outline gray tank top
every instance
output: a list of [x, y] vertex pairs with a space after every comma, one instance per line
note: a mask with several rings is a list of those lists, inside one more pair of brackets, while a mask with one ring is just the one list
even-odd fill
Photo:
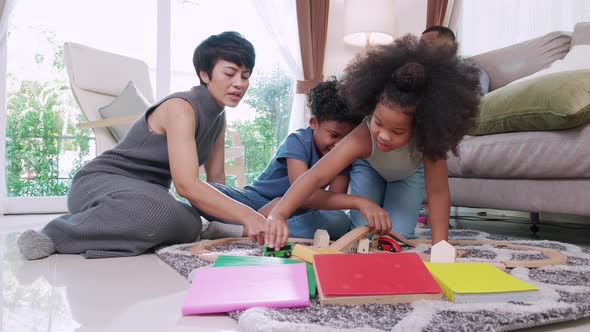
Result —
[[[389, 152], [384, 152], [379, 149], [373, 136], [371, 134], [372, 148], [371, 155], [366, 159], [377, 172], [388, 182], [397, 181], [406, 178], [416, 171], [422, 161], [422, 154], [416, 149], [415, 140], [412, 138], [410, 142], [404, 146]], [[366, 124], [370, 131], [370, 116], [365, 119]]]
[[212, 147], [217, 137], [222, 133], [225, 123], [225, 113], [223, 107], [219, 106], [211, 96], [205, 86], [196, 86], [188, 91], [171, 94], [152, 106], [137, 120], [132, 124], [123, 139], [113, 148], [98, 156], [81, 168], [76, 176], [90, 175], [97, 172], [102, 173], [121, 175], [130, 177], [161, 185], [169, 188], [171, 183], [171, 174], [168, 155], [167, 139], [165, 135], [161, 135], [152, 131], [147, 122], [147, 115], [149, 114], [165, 101], [172, 98], [181, 98], [191, 104], [197, 116], [197, 123], [195, 137], [197, 148], [199, 165], [204, 164], [208, 159]]

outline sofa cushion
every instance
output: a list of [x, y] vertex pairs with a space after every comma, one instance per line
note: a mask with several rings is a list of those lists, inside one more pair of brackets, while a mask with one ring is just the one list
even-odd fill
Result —
[[590, 179], [590, 124], [573, 129], [556, 131], [541, 131], [519, 132], [480, 136], [466, 136], [458, 148], [460, 157], [449, 154], [448, 165], [450, 177], [460, 177], [504, 179], [549, 179], [582, 178]]
[[590, 123], [590, 70], [578, 70], [551, 74], [504, 87], [490, 93], [483, 97], [480, 106], [480, 113], [477, 126], [470, 134], [475, 135], [481, 135], [517, 131], [548, 130], [567, 129]]
[[530, 75], [509, 83], [509, 86], [520, 82], [539, 77], [549, 74], [567, 71], [586, 69], [590, 69], [590, 61], [587, 60], [590, 58], [590, 45], [577, 45], [572, 48], [564, 58], [553, 63], [547, 68]]
[[[149, 108], [150, 104], [137, 88], [133, 82], [129, 81], [126, 87], [120, 95], [110, 104], [97, 110], [103, 119], [114, 118], [135, 115], [139, 116]], [[131, 124], [121, 124], [107, 127], [117, 142], [119, 142], [124, 136]]]
[[572, 35], [571, 45], [570, 48], [572, 48], [577, 45], [589, 45], [590, 43], [590, 22], [580, 22], [575, 25], [573, 34]]
[[490, 81], [490, 91], [500, 88], [517, 79], [527, 76], [547, 67], [555, 61], [561, 59], [566, 55], [570, 48], [571, 38], [571, 33], [559, 31], [554, 31], [543, 36], [532, 39], [510, 46], [473, 56], [469, 59], [478, 65], [489, 75]]

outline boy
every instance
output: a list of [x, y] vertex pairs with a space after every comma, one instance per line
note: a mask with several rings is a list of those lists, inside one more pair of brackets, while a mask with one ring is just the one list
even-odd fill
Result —
[[[291, 134], [283, 141], [263, 172], [249, 185], [242, 189], [237, 189], [214, 183], [209, 184], [226, 195], [256, 210], [266, 216], [295, 180], [310, 168], [361, 122], [362, 118], [351, 115], [343, 100], [337, 93], [335, 77], [313, 87], [308, 94], [308, 101], [312, 116], [309, 121], [310, 127], [300, 129]], [[350, 219], [343, 210], [329, 210], [326, 190], [322, 189], [310, 196], [287, 221], [292, 237], [313, 238], [316, 229], [326, 229], [332, 239], [337, 238], [349, 231]], [[206, 230], [201, 233], [201, 238], [208, 239], [243, 236], [243, 226], [223, 220], [211, 222]], [[328, 191], [332, 193], [345, 194], [348, 189], [348, 168], [330, 182]]]

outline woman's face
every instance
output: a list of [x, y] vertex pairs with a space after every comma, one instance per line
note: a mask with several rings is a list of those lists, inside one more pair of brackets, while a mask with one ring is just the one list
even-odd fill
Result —
[[249, 78], [252, 72], [243, 65], [239, 66], [235, 63], [220, 59], [214, 66], [210, 78], [203, 70], [200, 73], [201, 78], [206, 84], [210, 94], [219, 106], [223, 107], [236, 107], [244, 96], [249, 86]]
[[413, 111], [413, 109], [408, 110], [403, 108], [398, 105], [387, 105], [382, 103], [378, 103], [371, 118], [371, 133], [378, 147], [381, 151], [388, 152], [397, 149], [406, 145], [410, 142], [412, 135], [413, 116], [404, 113], [404, 111]]

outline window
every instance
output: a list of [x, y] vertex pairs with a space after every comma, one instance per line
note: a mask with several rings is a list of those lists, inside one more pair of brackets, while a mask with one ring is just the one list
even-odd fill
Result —
[[[7, 93], [6, 126], [6, 154], [5, 177], [8, 200], [7, 212], [29, 212], [32, 205], [44, 212], [65, 211], [65, 199], [55, 201], [55, 196], [64, 196], [67, 192], [73, 176], [78, 169], [95, 155], [95, 143], [92, 131], [76, 129], [76, 123], [86, 121], [72, 96], [64, 66], [63, 45], [64, 41], [73, 41], [101, 49], [140, 58], [155, 67], [155, 1], [134, 0], [126, 1], [107, 0], [101, 1], [53, 0], [49, 2], [41, 0], [21, 0], [16, 2], [8, 27], [6, 75]], [[30, 204], [30, 199], [18, 199], [25, 197], [54, 197], [46, 200], [36, 200], [37, 204]], [[132, 14], [141, 7], [141, 15]], [[11, 198], [15, 198], [11, 208]]]
[[494, 1], [482, 0], [462, 1], [462, 16], [458, 31], [458, 37], [460, 44], [460, 53], [465, 56], [470, 56], [511, 45], [558, 30], [572, 31], [576, 22], [590, 21], [590, 2], [586, 0], [572, 0], [568, 1], [554, 0], [498, 0]]
[[[228, 125], [240, 133], [245, 152], [247, 180], [251, 181], [263, 169], [278, 145], [286, 135], [293, 94], [293, 77], [283, 62], [275, 40], [268, 32], [255, 7], [261, 2], [234, 0], [203, 1], [199, 0], [94, 0], [83, 1], [73, 0], [18, 0], [12, 13], [8, 30], [6, 77], [0, 77], [7, 81], [7, 146], [5, 172], [9, 202], [5, 212], [12, 213], [40, 212], [66, 212], [65, 196], [76, 170], [96, 155], [93, 131], [76, 129], [75, 124], [85, 120], [71, 94], [63, 60], [63, 43], [69, 41], [76, 42], [106, 51], [141, 59], [151, 68], [153, 86], [171, 87], [169, 92], [186, 90], [199, 83], [192, 65], [192, 53], [197, 44], [209, 35], [228, 30], [239, 31], [254, 44], [257, 54], [256, 65], [246, 97], [236, 109], [227, 109]], [[293, 2], [293, 10], [283, 11], [278, 15], [291, 15], [285, 22], [296, 32], [296, 15]], [[158, 43], [170, 48], [170, 59], [158, 59]], [[170, 12], [170, 17], [162, 19], [166, 14], [159, 16], [158, 10]], [[166, 75], [158, 76], [164, 70]]]
[[[293, 83], [295, 79], [285, 65], [277, 47], [278, 43], [268, 32], [253, 2], [238, 0], [223, 0], [209, 1], [185, 0], [172, 2], [171, 15], [171, 87], [171, 91], [184, 91], [199, 83], [192, 62], [193, 52], [198, 43], [211, 35], [230, 30], [239, 32], [254, 45], [256, 52], [256, 64], [251, 78], [250, 87], [243, 101], [235, 108], [226, 108], [228, 127], [232, 127], [238, 131], [245, 150], [245, 164], [248, 183], [262, 171], [280, 143], [287, 134], [290, 113], [293, 96]], [[293, 29], [296, 29], [296, 13], [293, 9], [284, 20], [294, 20]]]

